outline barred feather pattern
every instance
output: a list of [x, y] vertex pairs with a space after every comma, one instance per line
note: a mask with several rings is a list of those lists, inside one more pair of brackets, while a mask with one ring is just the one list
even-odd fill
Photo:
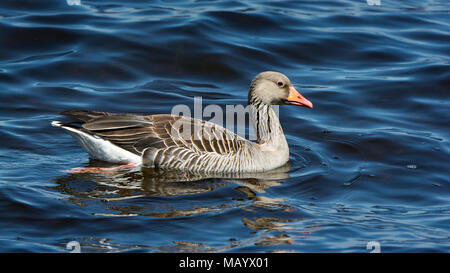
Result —
[[97, 137], [102, 138], [123, 149], [142, 157], [143, 166], [155, 168], [200, 171], [208, 173], [235, 173], [267, 171], [282, 166], [288, 161], [289, 153], [287, 144], [277, 116], [270, 105], [254, 104], [250, 111], [250, 116], [254, 123], [258, 138], [256, 143], [249, 141], [234, 133], [216, 124], [202, 120], [179, 116], [163, 114], [159, 115], [141, 116], [125, 114], [115, 114], [91, 111], [66, 111], [61, 114], [73, 117], [81, 121], [81, 130]]

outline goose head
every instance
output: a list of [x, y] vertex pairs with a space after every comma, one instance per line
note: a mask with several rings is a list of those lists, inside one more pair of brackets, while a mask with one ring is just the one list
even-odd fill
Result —
[[248, 98], [248, 103], [252, 105], [262, 104], [269, 105], [291, 105], [302, 106], [310, 108], [313, 108], [313, 104], [299, 93], [293, 86], [288, 78], [282, 73], [271, 71], [266, 71], [257, 75], [252, 81], [249, 89]]

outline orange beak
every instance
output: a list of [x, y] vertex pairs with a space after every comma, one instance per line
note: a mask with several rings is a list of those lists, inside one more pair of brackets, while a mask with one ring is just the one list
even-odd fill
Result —
[[286, 104], [301, 106], [307, 107], [309, 108], [313, 108], [313, 104], [308, 100], [302, 96], [299, 92], [297, 92], [293, 86], [290, 86], [289, 91], [289, 95], [287, 99], [285, 101]]

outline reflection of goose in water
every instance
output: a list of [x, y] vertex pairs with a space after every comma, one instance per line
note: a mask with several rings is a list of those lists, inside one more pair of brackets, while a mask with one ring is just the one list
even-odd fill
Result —
[[[58, 185], [56, 189], [68, 196], [68, 200], [74, 204], [89, 209], [94, 216], [146, 216], [152, 218], [168, 218], [220, 213], [226, 216], [226, 211], [242, 214], [241, 225], [246, 227], [253, 236], [245, 238], [230, 238], [221, 245], [210, 246], [206, 244], [189, 241], [174, 241], [170, 244], [162, 245], [123, 245], [110, 242], [106, 239], [98, 240], [94, 238], [76, 239], [82, 243], [84, 249], [93, 249], [104, 248], [111, 252], [124, 251], [136, 249], [148, 249], [154, 252], [222, 252], [244, 247], [276, 245], [282, 246], [276, 251], [283, 252], [282, 245], [289, 245], [303, 239], [298, 230], [294, 228], [295, 222], [299, 221], [308, 213], [297, 211], [285, 204], [283, 199], [267, 197], [265, 193], [268, 189], [282, 184], [285, 179], [289, 178], [288, 172], [291, 166], [287, 164], [282, 167], [263, 174], [242, 174], [208, 175], [192, 172], [177, 172], [143, 168], [141, 171], [118, 170], [114, 173], [71, 173], [63, 175], [54, 180]], [[104, 162], [91, 160], [86, 167], [110, 167]], [[260, 217], [259, 210], [272, 212], [270, 217]], [[203, 198], [196, 198], [200, 193]]]
[[[220, 174], [196, 172], [192, 171], [186, 171], [182, 172], [178, 171], [165, 170], [150, 168], [143, 168], [141, 169], [144, 175], [144, 179], [142, 185], [144, 189], [148, 190], [150, 185], [158, 184], [158, 182], [163, 182], [165, 186], [172, 185], [182, 185], [187, 183], [185, 182], [193, 182], [208, 179], [218, 179], [236, 184], [239, 184], [247, 187], [257, 192], [264, 192], [264, 189], [273, 186], [279, 185], [278, 179], [279, 180], [290, 178], [288, 172], [290, 168], [290, 163], [288, 163], [283, 166], [274, 170], [268, 171], [264, 173], [224, 173]], [[176, 191], [173, 195], [179, 195]]]
[[[70, 173], [56, 179], [57, 189], [66, 194], [71, 195], [70, 200], [76, 204], [84, 204], [85, 201], [92, 200], [110, 201], [114, 202], [114, 209], [120, 211], [120, 215], [136, 215], [137, 205], [130, 202], [120, 210], [120, 202], [135, 198], [156, 197], [176, 197], [168, 203], [175, 203], [183, 196], [205, 193], [232, 185], [236, 185], [233, 191], [238, 193], [234, 202], [230, 202], [231, 198], [227, 198], [226, 203], [222, 204], [216, 201], [214, 205], [193, 207], [185, 206], [169, 212], [155, 211], [146, 211], [140, 215], [147, 215], [157, 217], [165, 217], [180, 216], [224, 210], [231, 207], [248, 206], [248, 201], [259, 207], [282, 207], [282, 199], [273, 199], [258, 195], [264, 192], [267, 188], [280, 185], [281, 181], [289, 177], [288, 172], [291, 166], [287, 164], [279, 168], [265, 173], [223, 174], [210, 174], [191, 172], [171, 171], [156, 169], [143, 168], [139, 171], [119, 170], [113, 173]], [[91, 160], [87, 167], [107, 166], [105, 162]], [[80, 183], [85, 184], [80, 187]], [[93, 183], [86, 182], [91, 180]]]

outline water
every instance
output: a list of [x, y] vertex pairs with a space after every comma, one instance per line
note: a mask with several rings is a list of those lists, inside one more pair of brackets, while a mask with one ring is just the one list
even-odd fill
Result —
[[[365, 247], [369, 241], [379, 242], [382, 252], [448, 252], [450, 248], [449, 120], [450, 52], [450, 6], [447, 1], [381, 1], [380, 5], [369, 5], [364, 1], [196, 1], [64, 1], [1, 0], [0, 5], [0, 120], [1, 124], [0, 173], [0, 252], [66, 252], [67, 242], [80, 242], [82, 252], [370, 252]], [[245, 104], [250, 79], [263, 70], [275, 70], [286, 74], [302, 94], [314, 103], [314, 109], [280, 106], [281, 121], [292, 152], [288, 172], [245, 179], [208, 178], [190, 182], [160, 181], [165, 174], [150, 172], [121, 172], [113, 174], [71, 174], [60, 172], [75, 167], [112, 165], [90, 160], [72, 138], [61, 130], [50, 126], [50, 121], [61, 118], [56, 113], [70, 108], [145, 114], [169, 113], [176, 104], [192, 105], [195, 96], [201, 96], [204, 104]]]

